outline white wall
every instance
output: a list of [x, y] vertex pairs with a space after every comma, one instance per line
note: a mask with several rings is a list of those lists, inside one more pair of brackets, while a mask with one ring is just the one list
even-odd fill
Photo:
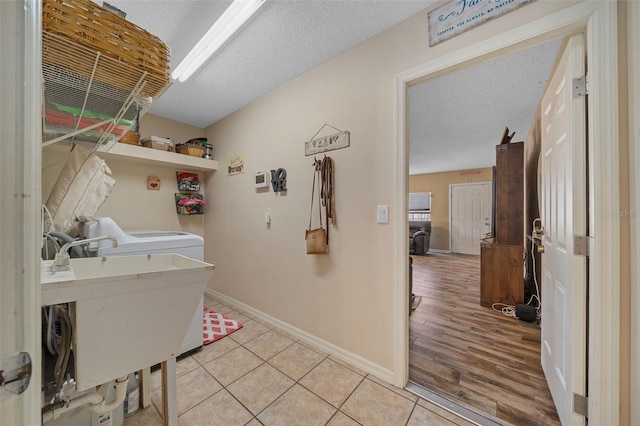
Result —
[[[396, 269], [406, 267], [394, 263], [395, 221], [399, 220], [393, 208], [396, 170], [398, 162], [395, 158], [395, 107], [394, 78], [398, 73], [476, 42], [571, 5], [576, 2], [538, 1], [434, 47], [428, 48], [427, 13], [423, 12], [313, 70], [206, 129], [206, 135], [213, 144], [215, 157], [222, 166], [207, 182], [207, 197], [215, 200], [205, 219], [205, 259], [217, 266], [209, 287], [235, 300], [253, 307], [373, 364], [389, 381], [394, 364], [393, 353], [394, 292]], [[350, 148], [329, 152], [336, 165], [337, 226], [330, 229], [330, 254], [322, 256], [305, 255], [304, 231], [308, 223], [313, 158], [304, 156], [304, 145], [324, 123], [352, 132]], [[287, 194], [257, 193], [250, 183], [254, 172], [285, 167], [288, 173]], [[237, 153], [246, 155], [246, 174], [228, 177], [222, 169], [228, 158]], [[390, 225], [376, 225], [376, 204], [390, 204]], [[269, 228], [263, 223], [265, 208], [271, 208], [273, 220]]]

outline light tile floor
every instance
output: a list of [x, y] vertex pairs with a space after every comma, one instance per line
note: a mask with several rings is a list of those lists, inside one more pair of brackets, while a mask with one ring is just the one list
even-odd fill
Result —
[[[211, 311], [220, 312], [243, 323], [243, 328], [177, 361], [177, 401], [179, 426], [232, 425], [327, 425], [332, 426], [367, 425], [468, 425], [472, 424], [408, 392], [394, 387], [377, 378], [343, 362], [225, 305], [205, 294], [205, 303]], [[151, 375], [152, 405], [125, 419], [124, 426], [147, 426], [163, 424], [159, 412], [161, 406], [160, 371], [156, 371]]]

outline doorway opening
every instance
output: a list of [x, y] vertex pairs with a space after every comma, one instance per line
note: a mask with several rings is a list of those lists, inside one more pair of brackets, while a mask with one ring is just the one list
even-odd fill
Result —
[[[589, 287], [588, 346], [588, 398], [586, 408], [589, 421], [600, 424], [618, 424], [620, 417], [620, 374], [621, 364], [619, 353], [621, 340], [619, 311], [620, 299], [620, 287], [618, 258], [620, 251], [620, 224], [606, 216], [606, 210], [596, 206], [617, 206], [620, 199], [618, 109], [618, 83], [617, 4], [613, 2], [582, 2], [445, 55], [396, 76], [397, 135], [396, 156], [396, 203], [400, 217], [407, 215], [406, 198], [408, 191], [408, 177], [406, 117], [406, 89], [413, 84], [460, 66], [485, 59], [507, 51], [511, 52], [556, 37], [575, 33], [584, 30], [586, 35], [587, 65], [591, 89], [587, 98], [589, 143], [588, 147], [589, 193], [589, 229], [594, 231], [590, 247], [588, 279]], [[394, 385], [405, 387], [408, 380], [408, 269], [404, 267], [408, 253], [406, 241], [407, 224], [397, 220], [396, 241], [396, 279], [394, 351]], [[606, 286], [596, 284], [605, 282]]]
[[[437, 224], [432, 222], [436, 251], [426, 257], [413, 257], [413, 292], [422, 298], [422, 304], [412, 314], [409, 321], [409, 381], [411, 386], [422, 386], [442, 397], [486, 416], [491, 421], [520, 423], [525, 418], [533, 424], [560, 424], [540, 363], [540, 328], [538, 324], [523, 324], [514, 318], [507, 317], [480, 305], [480, 260], [473, 248], [470, 239], [486, 236], [488, 232], [467, 232], [467, 224], [455, 224], [455, 215], [460, 217], [460, 200], [451, 192], [448, 205], [448, 246], [437, 247]], [[519, 136], [514, 140], [524, 140], [529, 132], [529, 124], [539, 119], [536, 113], [558, 52], [561, 40], [557, 39], [509, 56], [498, 58], [505, 64], [514, 56], [532, 57], [535, 48], [547, 55], [544, 59], [536, 58], [537, 65], [544, 61], [544, 75], [532, 77], [537, 81], [537, 93], [527, 95], [533, 98], [526, 123], [514, 125], [510, 120], [519, 120], [511, 114], [515, 106], [507, 106], [501, 126], [517, 127]], [[475, 163], [458, 157], [460, 166], [433, 173], [456, 172], [461, 176], [467, 176], [470, 171], [493, 167], [495, 163], [483, 163], [479, 149], [495, 155], [495, 146], [501, 142], [496, 131], [495, 139], [472, 141], [468, 150], [453, 149], [459, 153], [467, 150]], [[437, 81], [454, 75], [460, 71], [454, 71], [408, 88], [410, 173], [414, 163], [412, 154], [415, 150], [411, 120], [417, 115], [413, 108], [411, 91], [420, 85], [455, 86], [456, 83]], [[498, 72], [485, 64], [462, 70], [483, 82], [482, 73], [505, 76], [517, 74], [523, 68], [510, 64]], [[442, 98], [436, 94], [442, 90], [435, 86], [429, 98], [433, 108], [441, 107]], [[409, 178], [409, 192], [434, 190], [428, 186], [412, 186], [412, 174]], [[466, 130], [462, 121], [456, 129], [474, 135], [478, 133], [472, 123]], [[464, 187], [463, 180], [449, 182], [451, 188]], [[490, 235], [490, 210], [480, 220], [484, 219]], [[472, 97], [467, 96], [461, 102], [473, 103]], [[442, 151], [441, 147], [428, 146], [429, 150]], [[424, 137], [419, 140], [430, 141], [438, 138]], [[511, 89], [516, 98], [521, 91]], [[489, 69], [478, 71], [478, 67]]]

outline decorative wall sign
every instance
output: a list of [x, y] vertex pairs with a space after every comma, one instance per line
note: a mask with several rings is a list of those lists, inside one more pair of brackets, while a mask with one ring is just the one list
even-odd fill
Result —
[[272, 187], [274, 192], [283, 192], [287, 191], [286, 184], [286, 178], [287, 174], [285, 168], [279, 168], [276, 170], [271, 170], [271, 179]]
[[160, 189], [161, 181], [159, 177], [154, 175], [150, 175], [148, 176], [147, 177], [147, 189], [150, 190], [158, 190]]
[[305, 156], [307, 156], [338, 149], [345, 148], [350, 146], [350, 135], [349, 131], [341, 131], [338, 133], [318, 138], [305, 142]]
[[522, 6], [536, 0], [450, 0], [445, 4], [433, 10], [428, 13], [429, 37], [429, 47], [433, 46], [452, 37]]
[[228, 160], [228, 175], [234, 175], [244, 173], [245, 162], [243, 154], [236, 154]]

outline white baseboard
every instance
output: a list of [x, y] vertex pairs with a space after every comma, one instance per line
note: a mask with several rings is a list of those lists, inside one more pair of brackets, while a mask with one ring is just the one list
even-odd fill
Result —
[[430, 248], [427, 254], [429, 254], [429, 252], [441, 253], [450, 254], [451, 252], [450, 250], [446, 250]]
[[385, 368], [362, 357], [295, 327], [243, 303], [211, 289], [206, 288], [205, 293], [221, 301], [225, 304], [238, 309], [241, 313], [245, 313], [250, 316], [254, 317], [278, 330], [285, 332], [289, 335], [302, 341], [316, 348], [321, 352], [328, 354], [352, 365], [390, 384], [393, 384], [393, 371]]

